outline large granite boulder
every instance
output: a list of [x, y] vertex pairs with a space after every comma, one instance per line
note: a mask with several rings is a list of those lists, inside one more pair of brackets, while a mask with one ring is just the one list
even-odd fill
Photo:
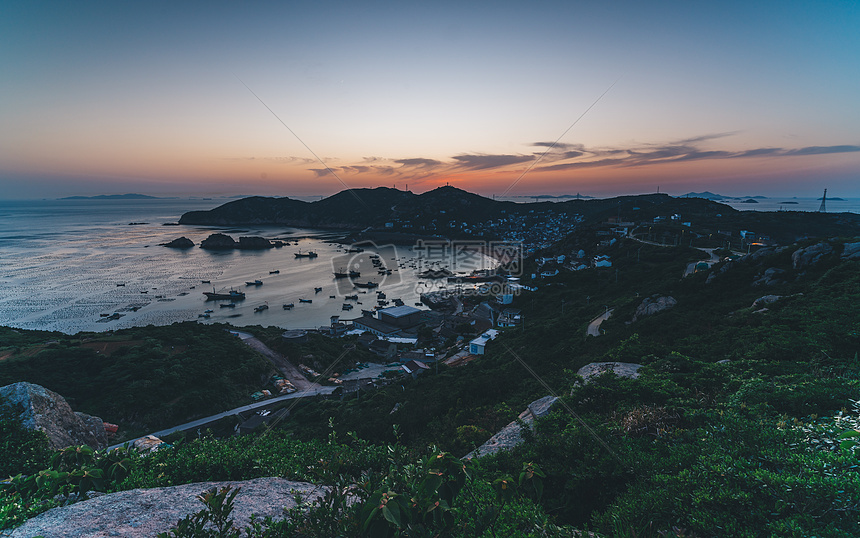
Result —
[[634, 322], [644, 317], [650, 316], [666, 310], [673, 307], [677, 304], [677, 300], [670, 296], [654, 295], [643, 300], [643, 302], [636, 308], [632, 322]]
[[597, 362], [591, 363], [584, 366], [577, 371], [577, 375], [581, 376], [585, 385], [593, 378], [611, 372], [620, 377], [635, 379], [639, 377], [639, 370], [642, 366], [642, 364], [618, 362]]
[[493, 454], [516, 447], [524, 441], [522, 433], [523, 426], [534, 429], [536, 419], [546, 417], [558, 401], [558, 397], [546, 396], [530, 403], [527, 408], [519, 415], [517, 419], [508, 424], [479, 447], [462, 458], [467, 460]]
[[212, 234], [200, 243], [201, 248], [212, 250], [228, 250], [236, 248], [238, 244], [233, 238], [227, 235], [219, 233]]
[[824, 257], [833, 252], [833, 247], [828, 243], [822, 242], [814, 245], [796, 250], [792, 255], [792, 263], [794, 269], [802, 269], [806, 267], [814, 265], [820, 262]]
[[194, 242], [189, 239], [185, 237], [180, 237], [169, 242], [161, 244], [161, 245], [169, 248], [184, 249], [192, 248], [194, 246]]
[[303, 500], [313, 500], [324, 495], [328, 489], [310, 483], [290, 481], [282, 478], [259, 478], [250, 481], [196, 483], [170, 487], [131, 490], [102, 495], [70, 505], [51, 509], [27, 521], [21, 526], [9, 532], [8, 536], [15, 538], [42, 536], [46, 538], [84, 538], [156, 536], [159, 532], [166, 532], [185, 516], [196, 513], [205, 507], [196, 497], [213, 488], [219, 489], [228, 486], [241, 489], [234, 500], [234, 510], [231, 515], [237, 528], [243, 528], [250, 524], [252, 514], [262, 520], [267, 516], [282, 520], [285, 510], [296, 506], [295, 494], [301, 495]]
[[39, 385], [23, 382], [0, 387], [0, 398], [17, 413], [24, 428], [42, 430], [47, 436], [53, 449], [61, 449], [69, 446], [86, 445], [96, 449], [107, 447], [107, 438], [103, 422], [99, 417], [74, 412], [62, 396]]
[[852, 243], [848, 243], [844, 244], [843, 250], [841, 256], [844, 259], [852, 260], [856, 260], [860, 259], [860, 242], [856, 242]]

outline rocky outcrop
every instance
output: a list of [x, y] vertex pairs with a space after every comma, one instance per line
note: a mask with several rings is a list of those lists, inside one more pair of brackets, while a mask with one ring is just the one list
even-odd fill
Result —
[[522, 423], [533, 430], [535, 420], [546, 416], [557, 402], [559, 398], [552, 396], [545, 396], [529, 404], [526, 410], [521, 413], [516, 420], [510, 423], [475, 450], [466, 455], [463, 459], [469, 460], [478, 457], [494, 454], [500, 451], [514, 448], [523, 442], [522, 431]]
[[752, 308], [760, 308], [766, 305], [777, 301], [783, 297], [778, 295], [768, 295], [757, 298], [752, 304]]
[[833, 247], [828, 243], [822, 242], [814, 245], [796, 250], [792, 255], [792, 264], [794, 269], [800, 269], [817, 264], [826, 256], [833, 252]]
[[249, 524], [253, 514], [260, 519], [270, 516], [277, 519], [283, 519], [284, 510], [296, 506], [294, 493], [300, 494], [304, 500], [312, 500], [325, 494], [326, 488], [309, 483], [292, 481], [281, 478], [259, 478], [247, 481], [197, 483], [171, 487], [131, 490], [103, 495], [67, 506], [54, 508], [31, 519], [12, 531], [9, 536], [15, 538], [42, 536], [46, 538], [87, 538], [155, 536], [161, 532], [166, 532], [181, 519], [202, 509], [203, 505], [196, 497], [212, 488], [241, 488], [234, 500], [234, 510], [231, 515], [237, 528], [243, 528]]
[[664, 296], [654, 295], [646, 299], [636, 308], [632, 322], [634, 322], [644, 317], [650, 316], [666, 310], [673, 307], [677, 304], [677, 300], [670, 296]]
[[50, 445], [57, 450], [68, 446], [85, 445], [95, 449], [107, 447], [107, 438], [102, 420], [97, 417], [74, 412], [62, 396], [39, 385], [23, 382], [0, 387], [0, 397], [18, 413], [19, 419], [25, 428], [41, 430], [47, 435]]
[[779, 268], [771, 267], [764, 271], [752, 284], [754, 286], [771, 286], [784, 283], [783, 276], [785, 271]]
[[275, 246], [270, 240], [257, 236], [252, 236], [250, 237], [240, 237], [237, 248], [245, 250], [262, 250], [272, 248]]
[[612, 371], [616, 376], [634, 379], [639, 377], [638, 371], [642, 366], [641, 364], [617, 362], [598, 362], [587, 364], [578, 370], [576, 374], [583, 378], [583, 383], [587, 383], [593, 378]]
[[231, 237], [227, 235], [219, 233], [212, 234], [201, 242], [200, 248], [211, 250], [228, 250], [236, 248], [237, 242]]
[[193, 241], [185, 237], [180, 237], [169, 242], [161, 244], [161, 245], [169, 248], [184, 249], [192, 248], [194, 245]]
[[856, 260], [860, 259], [860, 242], [855, 242], [853, 243], [845, 243], [843, 249], [841, 256], [843, 259], [852, 260]]
[[132, 446], [137, 450], [146, 453], [152, 452], [158, 449], [158, 448], [165, 443], [160, 439], [152, 435], [149, 435], [135, 440]]
[[217, 233], [209, 235], [201, 244], [201, 248], [212, 250], [229, 250], [233, 249], [250, 250], [260, 250], [272, 248], [276, 245], [269, 240], [258, 236], [240, 237], [238, 242], [228, 235]]

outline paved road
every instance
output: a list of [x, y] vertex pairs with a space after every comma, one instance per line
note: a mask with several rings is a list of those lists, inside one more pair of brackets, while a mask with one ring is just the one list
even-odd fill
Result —
[[[238, 331], [230, 331], [245, 343], [265, 356], [291, 381], [298, 390], [294, 393], [272, 398], [226, 411], [150, 434], [159, 438], [175, 432], [195, 429], [201, 427], [225, 417], [232, 416], [245, 412], [251, 412], [265, 408], [275, 403], [288, 400], [327, 394], [331, 394], [337, 387], [323, 386], [309, 382], [294, 365], [289, 362], [284, 356], [272, 350], [251, 334]], [[131, 443], [140, 438], [136, 438], [109, 447], [109, 449], [120, 447], [127, 443]]]
[[[298, 391], [292, 394], [271, 398], [266, 400], [243, 406], [238, 407], [230, 410], [173, 427], [149, 434], [160, 438], [175, 432], [195, 429], [201, 427], [225, 417], [232, 416], [245, 412], [251, 412], [265, 408], [275, 403], [287, 400], [330, 394], [334, 391], [336, 387], [328, 386], [318, 386], [308, 391]], [[119, 444], [110, 446], [109, 449], [120, 447], [127, 443], [132, 443], [141, 437], [129, 440]]]
[[602, 322], [608, 319], [611, 315], [614, 309], [609, 309], [599, 316], [591, 321], [588, 326], [587, 331], [587, 335], [596, 336], [600, 336], [600, 330], [599, 328]]
[[307, 380], [300, 370], [290, 362], [287, 358], [280, 354], [269, 348], [258, 339], [249, 333], [233, 331], [248, 346], [262, 354], [280, 370], [286, 379], [290, 380], [299, 391], [305, 390], [319, 386]]

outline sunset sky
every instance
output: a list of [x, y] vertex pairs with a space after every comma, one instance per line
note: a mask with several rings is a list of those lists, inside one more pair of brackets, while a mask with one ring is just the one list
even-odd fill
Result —
[[349, 187], [394, 186], [422, 192], [446, 183], [485, 195], [575, 194], [604, 195], [711, 190], [722, 194], [819, 196], [826, 186], [830, 196], [860, 197], [860, 2], [703, 2], [390, 2], [82, 2], [4, 2], [0, 8], [0, 198], [34, 198], [135, 192], [156, 195], [329, 195]]

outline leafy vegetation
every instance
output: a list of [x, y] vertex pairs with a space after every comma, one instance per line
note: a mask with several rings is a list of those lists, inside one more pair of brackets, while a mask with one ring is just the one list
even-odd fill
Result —
[[52, 342], [20, 339], [19, 350], [0, 361], [0, 386], [21, 381], [39, 384], [64, 396], [75, 410], [99, 416], [106, 421], [118, 424], [123, 438], [146, 433], [250, 402], [249, 395], [260, 388], [272, 367], [266, 360], [243, 344], [221, 326], [184, 323], [161, 327], [151, 326], [121, 330], [106, 334], [99, 333], [57, 336]]
[[[613, 268], [564, 274], [538, 282], [539, 290], [516, 298], [526, 325], [507, 330], [488, 346], [486, 355], [459, 368], [438, 367], [414, 380], [406, 379], [376, 391], [298, 404], [285, 421], [261, 437], [190, 440], [145, 457], [133, 456], [127, 476], [110, 483], [107, 488], [153, 487], [196, 481], [281, 476], [331, 485], [330, 493], [317, 504], [299, 506], [282, 520], [261, 522], [241, 531], [251, 536], [438, 536], [566, 535], [575, 527], [610, 536], [854, 536], [860, 533], [860, 467], [857, 438], [860, 420], [854, 404], [860, 388], [860, 262], [840, 259], [842, 240], [831, 240], [833, 253], [808, 266], [795, 266], [791, 254], [812, 241], [784, 250], [765, 251], [682, 278], [686, 265], [706, 255], [688, 247], [661, 247], [623, 239], [607, 248]], [[523, 431], [526, 442], [517, 448], [464, 465], [458, 459], [515, 418], [528, 403], [551, 392], [560, 395], [562, 403], [532, 431]], [[0, 373], [52, 356], [52, 346], [65, 350], [70, 364], [97, 377], [109, 370], [67, 340], [50, 346], [24, 339], [15, 355], [0, 364]], [[312, 355], [321, 365], [366, 359], [336, 339], [284, 350], [290, 357]], [[228, 533], [230, 492], [214, 492], [199, 515], [171, 532], [190, 532], [217, 519]], [[585, 382], [575, 373], [587, 363], [615, 361], [642, 364], [637, 380], [605, 374]], [[678, 305], [654, 315], [633, 317], [644, 297], [673, 296]], [[588, 322], [611, 307], [613, 314], [600, 337], [585, 336]], [[252, 385], [267, 368], [240, 367], [235, 376]], [[84, 401], [82, 383], [74, 375], [60, 391]], [[81, 409], [104, 417], [105, 401]], [[172, 357], [165, 349], [172, 340], [161, 339], [161, 359]], [[25, 474], [38, 475], [38, 454]], [[778, 296], [773, 302], [753, 304], [765, 295]], [[769, 270], [779, 277], [765, 284], [762, 277]], [[195, 326], [186, 341], [209, 329]], [[227, 337], [218, 344], [228, 350], [235, 343]], [[119, 335], [145, 340], [145, 332]], [[260, 333], [274, 345], [276, 334]]]

